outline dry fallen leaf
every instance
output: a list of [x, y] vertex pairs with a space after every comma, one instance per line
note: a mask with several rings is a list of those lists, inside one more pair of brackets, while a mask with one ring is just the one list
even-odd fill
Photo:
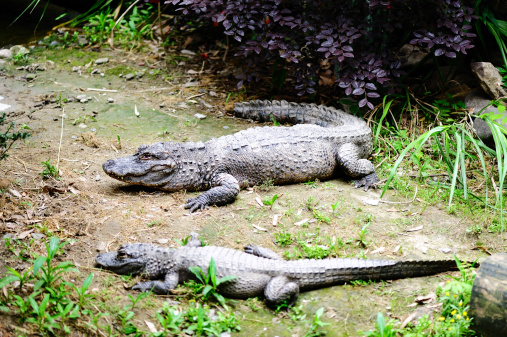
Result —
[[413, 228], [407, 229], [404, 231], [409, 232], [418, 231], [422, 229], [423, 229], [423, 225], [418, 226]]

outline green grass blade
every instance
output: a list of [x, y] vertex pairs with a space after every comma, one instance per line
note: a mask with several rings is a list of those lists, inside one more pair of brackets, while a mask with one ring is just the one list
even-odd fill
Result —
[[460, 165], [461, 171], [460, 169], [461, 177], [461, 181], [463, 188], [463, 196], [465, 200], [468, 200], [467, 187], [467, 182], [465, 160], [466, 151], [465, 148], [465, 135], [462, 129], [460, 133], [461, 141], [461, 154], [459, 158], [460, 160]]
[[389, 109], [393, 101], [394, 100], [389, 101], [387, 104], [385, 103], [387, 96], [384, 96], [383, 103], [383, 112], [376, 129], [375, 133], [374, 142], [373, 141], [374, 147], [374, 149], [377, 145], [378, 138], [381, 130], [382, 124], [383, 121], [389, 111]]
[[455, 159], [453, 171], [451, 181], [450, 194], [448, 204], [448, 208], [450, 208], [453, 197], [456, 184], [457, 175], [459, 166], [459, 161], [460, 163], [459, 157], [461, 154], [461, 139], [458, 135], [456, 138], [457, 146], [456, 158]]
[[8, 27], [12, 26], [23, 14], [25, 14], [33, 5], [33, 9], [32, 10], [37, 6], [40, 1], [41, 0], [33, 0], [22, 12], [19, 16], [14, 19]]
[[398, 168], [408, 152], [415, 147], [415, 152], [419, 151], [424, 143], [429, 139], [432, 135], [440, 133], [450, 128], [446, 126], [438, 126], [428, 131], [409, 144], [401, 153], [399, 156], [392, 169], [384, 187], [381, 194], [381, 199], [388, 188], [390, 183], [396, 174]]

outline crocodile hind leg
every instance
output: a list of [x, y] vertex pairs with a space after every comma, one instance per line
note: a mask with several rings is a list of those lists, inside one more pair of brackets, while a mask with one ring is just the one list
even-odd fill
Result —
[[284, 302], [286, 302], [288, 306], [292, 306], [298, 298], [299, 292], [299, 285], [285, 276], [276, 276], [271, 279], [268, 283], [264, 291], [265, 300], [268, 305], [272, 307], [282, 304]]
[[360, 150], [358, 146], [352, 143], [343, 144], [338, 150], [337, 157], [338, 163], [347, 175], [353, 178], [358, 178], [354, 180], [355, 186], [357, 188], [364, 186], [364, 190], [367, 191], [369, 187], [375, 187], [375, 185], [379, 180], [374, 167], [373, 163], [366, 159], [360, 158], [359, 157]]
[[277, 260], [281, 260], [282, 258], [275, 252], [270, 249], [250, 244], [246, 246], [245, 245], [244, 250], [246, 253], [265, 258]]
[[190, 198], [184, 206], [186, 209], [190, 209], [190, 213], [191, 213], [198, 209], [203, 210], [211, 205], [225, 205], [233, 202], [238, 194], [240, 189], [238, 181], [232, 175], [225, 173], [221, 173], [212, 178], [211, 185], [213, 187], [195, 198]]

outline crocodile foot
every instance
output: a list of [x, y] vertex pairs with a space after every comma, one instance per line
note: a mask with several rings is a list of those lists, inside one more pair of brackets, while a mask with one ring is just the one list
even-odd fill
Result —
[[354, 180], [355, 188], [358, 188], [364, 186], [364, 191], [366, 191], [371, 187], [375, 189], [376, 185], [379, 181], [379, 179], [376, 173], [374, 172], [363, 177], [359, 180]]
[[197, 210], [200, 210], [209, 209], [209, 202], [208, 198], [204, 195], [200, 195], [195, 198], [189, 198], [184, 206], [185, 209], [190, 209], [190, 213], [192, 213]]

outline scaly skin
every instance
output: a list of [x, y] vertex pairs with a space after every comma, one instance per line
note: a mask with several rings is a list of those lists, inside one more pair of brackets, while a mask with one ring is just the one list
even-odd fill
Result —
[[142, 274], [153, 280], [136, 284], [133, 288], [142, 291], [152, 291], [158, 294], [165, 294], [193, 276], [188, 267], [200, 267], [204, 272], [208, 271], [209, 264], [212, 258], [216, 265], [216, 274], [218, 278], [233, 275], [238, 277], [220, 287], [218, 291], [227, 296], [237, 298], [246, 298], [264, 295], [268, 305], [274, 306], [286, 301], [290, 304], [294, 303], [300, 291], [341, 284], [355, 280], [388, 280], [429, 275], [457, 269], [455, 260], [413, 261], [369, 260], [344, 258], [338, 259], [285, 261], [269, 249], [248, 245], [243, 252], [222, 247], [210, 246], [201, 247], [197, 235], [193, 234], [192, 239], [187, 246], [176, 249], [161, 248], [150, 244], [123, 244], [118, 251], [100, 254], [95, 258], [98, 265], [119, 274]]
[[249, 103], [238, 103], [233, 111], [240, 117], [266, 121], [272, 116], [278, 120], [293, 123], [313, 123], [311, 124], [300, 124], [290, 127], [255, 127], [203, 143], [173, 143], [161, 142], [150, 146], [142, 145], [134, 155], [110, 160], [103, 164], [104, 171], [112, 177], [127, 183], [153, 187], [170, 192], [185, 190], [192, 191], [207, 191], [195, 198], [189, 199], [185, 207], [193, 211], [206, 208], [212, 205], [225, 205], [233, 202], [241, 188], [256, 185], [270, 181], [276, 184], [298, 183], [317, 179], [324, 180], [331, 178], [339, 168], [355, 180], [356, 187], [364, 186], [365, 190], [379, 182], [373, 164], [367, 159], [372, 149], [371, 131], [363, 120], [337, 109], [311, 104], [299, 104], [283, 102], [253, 101]]

